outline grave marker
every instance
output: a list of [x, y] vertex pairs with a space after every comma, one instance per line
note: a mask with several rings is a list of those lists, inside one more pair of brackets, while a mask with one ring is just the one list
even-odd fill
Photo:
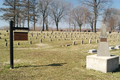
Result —
[[20, 45], [19, 41], [17, 44], [18, 45]]
[[5, 42], [5, 46], [7, 46], [7, 42]]
[[75, 41], [74, 40], [72, 45], [75, 45]]
[[115, 49], [116, 47], [116, 49], [120, 49], [120, 45], [116, 45]]
[[40, 39], [40, 43], [42, 43], [42, 39]]
[[114, 48], [115, 47], [111, 46], [110, 45], [109, 50], [114, 50]]
[[89, 44], [91, 44], [91, 39], [89, 39]]
[[31, 44], [32, 44], [32, 41], [28, 42]]
[[100, 40], [98, 48], [97, 56], [110, 56], [109, 47], [107, 40], [107, 36], [106, 29], [105, 25], [102, 25], [100, 37]]
[[81, 44], [83, 44], [83, 40], [82, 39]]

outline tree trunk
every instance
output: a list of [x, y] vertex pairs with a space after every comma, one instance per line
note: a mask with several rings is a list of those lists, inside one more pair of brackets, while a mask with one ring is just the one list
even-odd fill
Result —
[[96, 29], [97, 17], [97, 2], [98, 1], [94, 0], [94, 31], [96, 34]]
[[81, 31], [81, 24], [79, 27], [80, 33]]
[[29, 27], [29, 0], [28, 1], [28, 29]]
[[34, 19], [34, 32], [35, 30], [35, 17]]
[[76, 28], [74, 24], [74, 32]]
[[48, 31], [48, 16], [45, 21], [46, 25], [46, 31]]
[[96, 23], [97, 21], [95, 19], [94, 24], [94, 31], [96, 34]]
[[111, 30], [112, 32], [112, 27]]
[[43, 26], [42, 31], [44, 31], [44, 23], [45, 19], [44, 18], [44, 14], [43, 16]]
[[56, 22], [56, 27], [58, 32], [58, 22]]
[[16, 0], [14, 0], [14, 23], [13, 24], [15, 28], [15, 16], [16, 4], [15, 6]]
[[[35, 14], [34, 16], [34, 32], [35, 30]], [[35, 12], [34, 10], [34, 12], [33, 15]]]
[[46, 31], [48, 31], [48, 23], [46, 23]]
[[17, 15], [17, 28], [18, 26], [18, 13]]
[[93, 33], [93, 23], [91, 23], [91, 28]]

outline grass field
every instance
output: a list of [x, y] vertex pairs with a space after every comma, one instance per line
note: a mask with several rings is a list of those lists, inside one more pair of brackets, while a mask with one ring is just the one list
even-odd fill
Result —
[[[9, 31], [8, 33], [4, 30], [0, 30], [1, 35], [0, 36], [2, 39], [0, 39], [0, 80], [120, 80], [120, 67], [114, 72], [103, 73], [99, 71], [91, 70], [86, 69], [86, 56], [89, 55], [94, 55], [89, 53], [88, 54], [89, 49], [97, 49], [99, 44], [99, 43], [94, 42], [97, 40], [93, 37], [97, 36], [96, 37], [99, 41], [99, 33], [83, 33], [79, 34], [79, 33], [76, 32], [76, 35], [77, 39], [76, 41], [74, 36], [75, 32], [73, 33], [72, 40], [70, 40], [70, 33], [66, 33], [68, 35], [65, 41], [63, 38], [65, 37], [65, 34], [64, 32], [60, 32], [60, 34], [57, 34], [56, 35], [54, 31], [53, 34], [49, 34], [52, 32], [50, 30], [49, 32], [43, 32], [41, 33], [38, 31], [39, 32], [31, 31], [29, 33], [29, 39], [30, 37], [33, 44], [29, 44], [29, 42], [30, 40], [27, 41], [14, 41], [14, 69], [10, 69], [10, 58], [9, 39]], [[113, 46], [120, 45], [120, 41], [117, 41], [117, 39], [120, 39], [120, 33], [112, 33], [111, 39], [109, 33], [108, 36], [109, 46]], [[109, 52], [114, 55], [119, 55], [120, 57], [120, 50], [113, 50]], [[5, 41], [4, 39], [7, 39], [7, 44], [8, 42], [7, 48], [5, 45]], [[91, 44], [88, 43], [90, 37], [92, 37], [91, 42], [92, 40]], [[40, 33], [40, 34], [35, 40], [36, 34], [37, 33]], [[49, 40], [49, 36], [52, 36], [51, 37], [52, 41], [51, 43]], [[76, 45], [72, 45], [72, 42], [75, 41]], [[82, 37], [84, 42], [82, 45], [81, 43]], [[31, 32], [32, 33], [34, 34], [32, 38], [31, 36]], [[66, 44], [70, 44], [70, 46], [65, 46]], [[40, 43], [40, 39], [42, 39], [42, 43]], [[87, 38], [86, 40], [84, 36], [88, 37]], [[18, 42], [21, 44], [19, 45], [17, 45]], [[54, 38], [55, 34], [56, 36], [57, 38]], [[47, 33], [50, 35], [46, 36]], [[45, 36], [45, 40], [43, 37], [43, 36]], [[62, 36], [62, 38], [61, 38], [58, 36]], [[58, 41], [58, 39], [59, 37], [60, 41]], [[78, 36], [80, 35], [80, 39]], [[6, 36], [3, 35], [6, 34]], [[64, 36], [61, 35], [63, 35], [64, 33]]]

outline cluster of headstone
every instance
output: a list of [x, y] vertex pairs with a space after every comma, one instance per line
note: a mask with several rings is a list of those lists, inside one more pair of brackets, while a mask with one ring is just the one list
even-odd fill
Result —
[[[37, 40], [38, 38], [41, 44], [45, 39], [49, 39], [46, 41], [50, 42], [55, 41], [63, 41], [67, 40], [65, 41], [72, 40], [75, 42], [70, 44], [72, 45], [76, 45], [73, 43], [80, 41], [81, 44], [86, 44], [99, 43], [99, 38], [100, 40], [99, 33], [84, 32], [64, 32], [66, 31], [62, 32], [56, 32], [50, 31], [52, 32], [48, 31], [50, 32], [44, 32], [40, 31], [40, 32], [29, 33], [31, 34], [31, 38], [29, 39], [31, 44], [33, 44], [31, 43], [35, 41], [33, 41], [34, 39]], [[120, 34], [109, 34], [108, 32], [107, 37], [109, 37], [111, 39], [115, 38], [114, 39], [116, 40], [108, 40], [108, 42], [111, 41], [111, 42], [115, 41], [119, 41], [120, 35]], [[65, 45], [67, 45], [66, 43]]]
[[[50, 42], [55, 41], [63, 41], [67, 40], [65, 41], [72, 40], [74, 41], [70, 43], [72, 44], [70, 45], [75, 45], [75, 42], [77, 45], [78, 40], [80, 44], [87, 44], [98, 43], [100, 38], [99, 35], [99, 33], [85, 32], [72, 32], [74, 31], [70, 32], [65, 32], [67, 31], [62, 32], [58, 32], [50, 31], [52, 32], [48, 31], [50, 32], [45, 32], [39, 31], [41, 32], [32, 32], [28, 34], [30, 34], [29, 38], [29, 42], [30, 44], [34, 43], [34, 40], [39, 40], [40, 43], [44, 42], [45, 39], [49, 39], [46, 41]], [[117, 34], [108, 33], [107, 36], [109, 38], [108, 42], [111, 41], [112, 42], [119, 41], [120, 35], [119, 33]], [[4, 33], [3, 36], [6, 36], [7, 33], [8, 35], [8, 31], [7, 29], [5, 34]], [[0, 40], [1, 39], [3, 39], [1, 37], [0, 35]], [[0, 34], [1, 35], [3, 35], [1, 33]], [[7, 43], [8, 42], [4, 43], [7, 44]]]

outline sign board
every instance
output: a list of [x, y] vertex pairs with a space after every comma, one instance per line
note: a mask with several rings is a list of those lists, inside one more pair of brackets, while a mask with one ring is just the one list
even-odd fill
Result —
[[107, 38], [100, 38], [100, 41], [103, 42], [107, 42]]
[[14, 32], [14, 40], [17, 41], [19, 40], [20, 41], [28, 40], [28, 32]]

